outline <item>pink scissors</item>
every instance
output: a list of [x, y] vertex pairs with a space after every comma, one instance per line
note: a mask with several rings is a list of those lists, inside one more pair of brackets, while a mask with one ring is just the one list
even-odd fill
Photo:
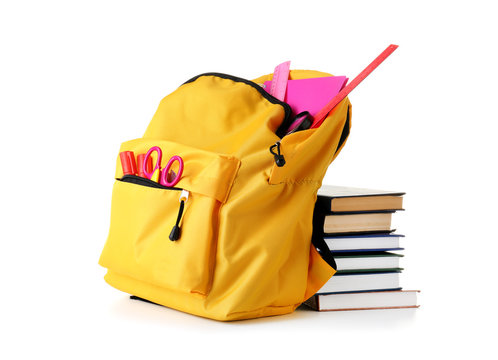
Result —
[[[161, 170], [160, 166], [162, 158], [162, 151], [160, 147], [154, 146], [149, 149], [145, 157], [143, 164], [143, 172], [146, 176], [148, 178], [159, 183], [164, 186], [171, 187], [177, 184], [182, 176], [184, 165], [183, 159], [177, 155], [171, 157], [168, 162], [165, 168]], [[157, 153], [157, 159], [156, 164], [151, 173], [147, 171], [146, 166], [148, 159], [155, 150]], [[178, 161], [179, 165], [179, 169], [176, 175], [173, 170], [171, 172], [174, 176], [174, 178], [170, 180], [170, 171], [172, 166], [175, 161]]]

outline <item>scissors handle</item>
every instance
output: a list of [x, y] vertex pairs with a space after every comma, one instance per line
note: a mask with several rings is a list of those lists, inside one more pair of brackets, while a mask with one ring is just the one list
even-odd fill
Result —
[[[151, 179], [152, 176], [156, 170], [160, 171], [160, 166], [162, 158], [162, 153], [161, 149], [157, 146], [154, 146], [149, 149], [145, 156], [143, 163], [143, 172], [148, 179]], [[154, 151], [156, 151], [158, 156], [157, 157], [156, 165], [155, 166], [150, 173], [147, 170], [147, 165], [148, 159]]]
[[[176, 155], [171, 157], [166, 166], [162, 171], [160, 180], [160, 184], [164, 186], [171, 187], [177, 184], [179, 181], [182, 175], [184, 167], [184, 163], [182, 158], [180, 156]], [[178, 172], [172, 180], [169, 180], [168, 177], [169, 174], [172, 166], [175, 161], [178, 161], [179, 165], [179, 169]]]

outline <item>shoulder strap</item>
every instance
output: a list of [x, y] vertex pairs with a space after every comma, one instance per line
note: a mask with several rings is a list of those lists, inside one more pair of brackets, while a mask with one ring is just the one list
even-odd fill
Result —
[[337, 270], [337, 266], [331, 250], [329, 248], [324, 239], [324, 224], [326, 211], [320, 201], [316, 201], [313, 217], [313, 223], [312, 244], [319, 252], [322, 258], [335, 270]]

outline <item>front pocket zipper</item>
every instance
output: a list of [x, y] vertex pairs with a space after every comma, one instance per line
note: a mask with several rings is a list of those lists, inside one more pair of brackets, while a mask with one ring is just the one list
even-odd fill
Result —
[[182, 190], [179, 200], [180, 204], [180, 206], [176, 222], [170, 233], [169, 238], [171, 241], [175, 241], [179, 239], [181, 234], [181, 231], [179, 223], [180, 223], [183, 214], [185, 203], [189, 197], [189, 192], [185, 190]]
[[134, 175], [125, 175], [121, 178], [116, 180], [130, 183], [161, 189], [172, 190], [177, 191], [181, 191], [184, 189], [173, 187], [168, 187], [160, 184], [147, 178], [142, 177]]
[[185, 169], [176, 187], [164, 186], [147, 178], [134, 175], [123, 175], [122, 168], [118, 158], [112, 197], [109, 235], [98, 263], [107, 268], [109, 272], [137, 282], [152, 285], [158, 289], [187, 294], [208, 295], [213, 281], [221, 217], [220, 212], [227, 200], [240, 166], [240, 160], [233, 156], [211, 152], [164, 140], [136, 139], [123, 144], [120, 151], [132, 151], [136, 154], [144, 154], [153, 146], [161, 147], [165, 159], [179, 153], [185, 162]]
[[182, 218], [185, 206], [185, 204], [189, 197], [189, 191], [180, 188], [172, 187], [168, 187], [160, 184], [147, 178], [141, 177], [134, 175], [125, 175], [118, 181], [126, 182], [149, 187], [161, 189], [177, 191], [181, 191], [179, 199], [180, 205], [176, 221], [169, 235], [169, 239], [172, 241], [176, 241], [180, 238], [181, 234], [180, 222]]

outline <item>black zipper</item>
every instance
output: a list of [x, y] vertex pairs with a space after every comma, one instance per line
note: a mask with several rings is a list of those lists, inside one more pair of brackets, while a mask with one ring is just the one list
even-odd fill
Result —
[[160, 184], [147, 178], [142, 177], [134, 175], [125, 175], [121, 178], [116, 180], [120, 181], [137, 184], [138, 185], [146, 186], [154, 188], [170, 190], [178, 191], [182, 191], [184, 189], [173, 187], [168, 187]]
[[202, 76], [214, 76], [246, 84], [254, 88], [267, 100], [274, 104], [280, 105], [284, 108], [285, 116], [281, 124], [277, 130], [276, 135], [282, 139], [285, 135], [287, 130], [290, 125], [292, 119], [291, 118], [292, 111], [290, 105], [276, 98], [270, 94], [259, 85], [252, 81], [242, 78], [226, 74], [214, 72], [209, 72], [198, 75], [192, 78], [184, 83], [185, 84], [193, 82]]
[[[282, 167], [284, 166], [286, 162], [284, 157], [281, 153], [280, 148], [280, 141], [277, 141], [276, 143], [269, 148], [270, 153], [274, 156], [274, 160], [276, 164], [278, 167]], [[274, 152], [274, 148], [276, 147], [277, 149], [277, 153]]]

